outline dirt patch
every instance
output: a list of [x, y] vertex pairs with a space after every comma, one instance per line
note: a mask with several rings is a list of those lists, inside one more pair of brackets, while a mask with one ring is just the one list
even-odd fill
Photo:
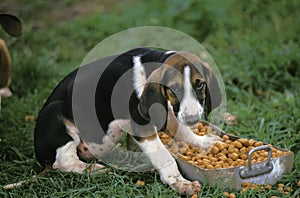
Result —
[[39, 23], [43, 21], [58, 23], [63, 23], [65, 22], [81, 16], [85, 16], [93, 12], [102, 12], [110, 9], [125, 1], [119, 0], [91, 0], [87, 1], [73, 0], [59, 0], [49, 1], [51, 0], [43, 1], [34, 1], [30, 3], [25, 0], [2, 0], [0, 3], [0, 10], [7, 10], [10, 12], [16, 13], [23, 21], [31, 21], [35, 23]]

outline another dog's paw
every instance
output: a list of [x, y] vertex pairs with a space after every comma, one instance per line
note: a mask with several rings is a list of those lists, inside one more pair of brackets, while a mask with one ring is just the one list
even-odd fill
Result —
[[194, 181], [182, 180], [171, 185], [171, 189], [172, 188], [177, 191], [178, 191], [178, 193], [183, 195], [184, 194], [188, 195], [192, 195], [201, 191], [201, 185], [198, 181]]
[[4, 97], [11, 97], [12, 95], [12, 93], [8, 87], [4, 87], [6, 88], [1, 88], [0, 91], [0, 98], [1, 96]]

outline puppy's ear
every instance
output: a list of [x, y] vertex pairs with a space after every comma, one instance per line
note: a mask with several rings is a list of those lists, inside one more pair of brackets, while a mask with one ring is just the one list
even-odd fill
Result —
[[205, 79], [206, 79], [207, 85], [205, 92], [206, 95], [204, 104], [205, 108], [205, 118], [207, 119], [211, 111], [216, 108], [221, 104], [222, 100], [221, 90], [218, 82], [216, 76], [207, 63], [203, 62], [201, 62], [201, 63], [203, 67], [203, 71]]
[[22, 24], [20, 20], [17, 16], [13, 15], [14, 14], [4, 13], [4, 12], [0, 10], [0, 24], [4, 30], [5, 31], [10, 35], [16, 37], [20, 36], [22, 32]]
[[144, 90], [141, 96], [138, 108], [141, 115], [145, 120], [147, 120], [156, 126], [158, 131], [160, 130], [164, 130], [166, 128], [168, 111], [167, 100], [165, 94], [165, 92], [163, 86], [158, 82], [150, 82], [145, 85]]

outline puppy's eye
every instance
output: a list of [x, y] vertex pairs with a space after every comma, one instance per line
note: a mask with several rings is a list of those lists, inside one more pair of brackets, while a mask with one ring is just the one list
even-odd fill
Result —
[[197, 79], [195, 85], [195, 89], [198, 90], [202, 90], [204, 88], [205, 84], [205, 82], [201, 82], [201, 81]]

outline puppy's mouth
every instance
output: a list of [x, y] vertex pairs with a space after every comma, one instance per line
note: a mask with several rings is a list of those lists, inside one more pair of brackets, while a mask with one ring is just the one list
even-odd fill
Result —
[[200, 117], [196, 115], [187, 116], [189, 115], [182, 116], [179, 114], [176, 115], [176, 116], [179, 121], [185, 125], [189, 127], [192, 127], [198, 124], [200, 120]]
[[185, 125], [189, 127], [193, 127], [198, 124], [199, 120], [194, 120], [196, 121], [187, 121], [186, 120]]

